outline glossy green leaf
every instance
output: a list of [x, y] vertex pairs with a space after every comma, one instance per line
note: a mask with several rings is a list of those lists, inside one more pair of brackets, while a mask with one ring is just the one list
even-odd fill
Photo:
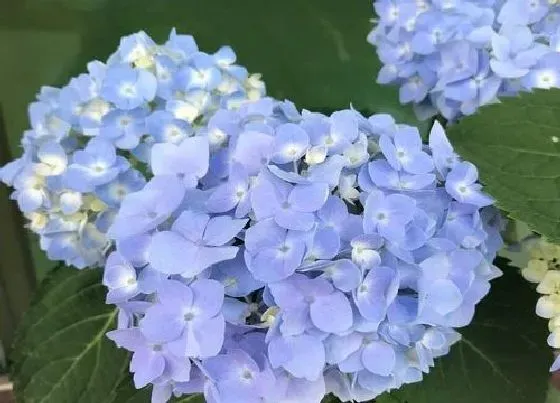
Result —
[[548, 369], [554, 358], [546, 343], [546, 321], [534, 315], [534, 307], [537, 297], [535, 290], [518, 274], [518, 269], [508, 265], [505, 259], [499, 258], [497, 262], [504, 272], [504, 276], [494, 281], [490, 295], [479, 305], [473, 323], [460, 331], [463, 335], [463, 340], [454, 346], [449, 355], [437, 361], [436, 365], [421, 383], [410, 385], [376, 399], [378, 403], [544, 403], [547, 390]]
[[448, 128], [448, 134], [457, 151], [466, 159], [474, 163], [479, 168], [481, 179], [486, 186], [485, 190], [497, 199], [498, 206], [507, 211], [514, 218], [528, 223], [533, 230], [542, 234], [553, 240], [560, 241], [560, 90], [539, 90], [516, 97], [504, 98], [501, 103], [484, 107], [477, 114], [465, 118], [459, 123]]
[[[101, 272], [97, 270], [79, 270], [61, 267], [54, 270], [40, 287], [32, 307], [25, 316], [16, 336], [16, 341], [10, 357], [17, 401], [23, 403], [74, 403], [78, 402], [105, 403], [149, 403], [151, 399], [151, 388], [135, 389], [132, 383], [132, 377], [128, 370], [129, 355], [124, 349], [118, 349], [114, 343], [105, 336], [106, 332], [114, 328], [117, 312], [113, 306], [105, 304], [105, 288], [101, 283]], [[205, 403], [199, 394], [173, 399], [172, 403]]]
[[34, 304], [24, 318], [17, 335], [12, 354], [10, 358], [13, 363], [12, 374], [16, 398], [19, 403], [93, 403], [104, 402], [114, 394], [128, 364], [128, 354], [123, 350], [117, 349], [113, 342], [105, 337], [105, 333], [114, 327], [117, 312], [112, 306], [105, 304], [105, 288], [101, 283], [101, 272], [97, 270], [78, 270], [66, 268], [57, 268], [48, 278], [40, 289]]

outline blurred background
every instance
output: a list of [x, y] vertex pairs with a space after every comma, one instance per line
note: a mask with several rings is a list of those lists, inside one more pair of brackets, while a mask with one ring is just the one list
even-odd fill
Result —
[[[238, 62], [254, 73], [262, 73], [268, 94], [276, 98], [292, 100], [299, 107], [327, 112], [351, 106], [367, 114], [382, 112], [391, 113], [397, 121], [417, 125], [425, 132], [428, 124], [417, 122], [410, 108], [399, 105], [396, 88], [376, 85], [375, 80], [379, 66], [374, 49], [365, 40], [372, 26], [373, 9], [371, 0], [61, 0], [0, 0], [0, 165], [20, 155], [19, 143], [22, 132], [28, 128], [27, 109], [42, 85], [61, 86], [86, 69], [87, 62], [96, 59], [103, 61], [117, 48], [121, 36], [144, 30], [158, 42], [164, 42], [173, 26], [180, 33], [193, 35], [201, 49], [210, 53], [225, 45], [231, 45], [238, 55]], [[500, 370], [493, 367], [495, 363], [515, 366], [511, 372], [515, 385], [521, 378], [525, 389], [539, 391], [539, 398], [522, 396], [507, 403], [560, 402], [553, 387], [546, 396], [548, 374], [546, 369], [553, 356], [546, 347], [546, 321], [532, 317], [537, 295], [522, 283], [515, 274], [502, 284], [514, 282], [523, 288], [514, 296], [524, 303], [521, 314], [531, 319], [530, 337], [523, 335], [523, 347], [519, 348], [518, 329], [506, 327], [505, 333], [514, 337], [508, 340], [494, 330], [504, 328], [502, 322], [484, 322], [475, 333], [490, 346], [499, 346], [497, 358], [485, 356], [486, 350], [476, 347], [469, 352], [478, 359], [477, 364], [465, 364], [462, 347], [438, 369], [444, 378], [433, 375], [425, 385], [457, 389], [455, 385], [464, 384], [468, 366], [476, 390], [483, 381], [502, 378]], [[9, 189], [0, 184], [0, 369], [4, 361], [3, 350], [11, 344], [15, 328], [30, 303], [35, 287], [57, 263], [49, 261], [38, 247], [36, 238], [27, 231], [14, 203], [8, 199]], [[512, 312], [508, 306], [487, 302], [484, 313], [496, 318], [510, 312], [514, 321], [519, 313]], [[486, 392], [489, 400], [472, 398], [480, 403], [495, 403], [501, 387], [499, 381]], [[438, 401], [431, 399], [430, 403], [449, 403], [451, 394], [442, 393]], [[509, 296], [507, 290], [496, 293], [498, 299]], [[456, 361], [459, 355], [464, 368], [458, 368]], [[526, 364], [534, 361], [534, 370], [529, 370]], [[520, 321], [514, 325], [525, 331]], [[424, 395], [418, 402], [427, 402]]]

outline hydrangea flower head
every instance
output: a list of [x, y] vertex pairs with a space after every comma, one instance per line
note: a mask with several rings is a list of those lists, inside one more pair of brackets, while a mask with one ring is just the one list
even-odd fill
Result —
[[428, 145], [423, 145], [417, 128], [397, 124], [387, 114], [364, 117], [352, 109], [325, 115], [308, 111], [298, 112], [292, 103], [263, 98], [233, 110], [221, 109], [203, 126], [194, 128], [194, 135], [175, 143], [156, 144], [150, 151], [154, 177], [140, 190], [126, 196], [108, 232], [116, 247], [107, 260], [105, 284], [109, 287], [108, 301], [119, 305], [119, 328], [108, 335], [119, 345], [133, 352], [131, 367], [137, 387], [154, 384], [153, 402], [165, 402], [172, 394], [204, 393], [207, 402], [320, 402], [330, 391], [343, 400], [365, 401], [404, 384], [420, 381], [434, 364], [434, 359], [447, 353], [460, 336], [455, 329], [471, 322], [476, 304], [489, 292], [489, 281], [501, 274], [491, 263], [501, 245], [499, 215], [477, 181], [477, 168], [456, 156], [439, 123], [433, 126]]
[[[244, 67], [235, 64], [236, 56], [231, 48], [225, 46], [212, 55], [199, 50], [193, 38], [188, 35], [178, 35], [173, 29], [166, 43], [158, 46], [144, 31], [122, 38], [118, 50], [104, 63], [95, 61], [88, 64], [88, 72], [74, 78], [63, 88], [44, 87], [29, 108], [31, 127], [22, 138], [23, 156], [0, 169], [0, 180], [14, 187], [13, 198], [28, 219], [31, 230], [40, 236], [41, 246], [52, 260], [60, 260], [79, 268], [102, 265], [111, 245], [106, 232], [126, 195], [141, 190], [152, 174], [190, 173], [182, 178], [186, 187], [194, 187], [198, 179], [206, 174], [209, 159], [204, 157], [204, 147], [197, 142], [206, 141], [207, 155], [213, 138], [191, 138], [196, 128], [207, 124], [216, 110], [235, 108], [248, 99], [259, 99], [264, 93], [264, 85], [257, 75], [250, 75]], [[166, 211], [175, 199], [171, 196], [167, 202], [161, 201], [155, 209], [132, 224], [139, 226], [148, 224], [150, 213]], [[176, 165], [178, 155], [190, 150], [207, 164], [189, 160], [187, 165]], [[152, 147], [156, 156], [150, 160]]]
[[439, 113], [449, 120], [472, 114], [481, 106], [496, 101], [499, 97], [514, 95], [521, 91], [529, 91], [533, 88], [560, 87], [560, 57], [558, 53], [558, 31], [560, 27], [560, 6], [556, 1], [536, 0], [468, 0], [464, 1], [410, 0], [375, 0], [374, 7], [378, 18], [375, 26], [368, 37], [368, 41], [375, 46], [383, 66], [379, 72], [377, 82], [384, 84], [392, 83], [399, 86], [399, 98], [402, 103], [412, 103], [419, 117], [425, 118]]

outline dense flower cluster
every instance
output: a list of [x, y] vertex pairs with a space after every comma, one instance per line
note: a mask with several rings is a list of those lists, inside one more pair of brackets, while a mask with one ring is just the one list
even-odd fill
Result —
[[560, 3], [555, 0], [375, 0], [375, 9], [379, 18], [375, 27], [368, 37], [368, 41], [376, 46], [378, 55], [383, 65], [378, 76], [378, 83], [394, 83], [400, 86], [400, 103], [413, 103], [418, 115], [423, 118], [439, 113], [451, 120], [471, 114], [481, 106], [496, 101], [498, 97], [512, 95], [535, 88], [560, 87]]
[[365, 401], [408, 382], [417, 382], [460, 336], [453, 328], [470, 324], [476, 303], [489, 291], [489, 280], [501, 274], [491, 263], [501, 245], [499, 216], [477, 182], [477, 168], [456, 156], [439, 123], [432, 128], [428, 145], [423, 145], [417, 128], [397, 124], [390, 116], [381, 114], [365, 118], [352, 109], [335, 112], [330, 117], [307, 111], [299, 113], [291, 103], [266, 98], [242, 105], [237, 111], [221, 109], [193, 136], [176, 143], [163, 143], [152, 146], [150, 162], [154, 176], [143, 189], [126, 196], [107, 235], [117, 243], [106, 264], [103, 283], [109, 288], [108, 302], [119, 305], [119, 328], [107, 334], [117, 344], [133, 352], [130, 366], [137, 388], [153, 383], [153, 402], [164, 402], [173, 394], [203, 392], [208, 402], [247, 403], [319, 402], [330, 391], [343, 400]]
[[[536, 308], [536, 314], [549, 320], [549, 331], [551, 332], [547, 340], [549, 345], [555, 349], [560, 349], [560, 245], [553, 244], [542, 238], [539, 238], [530, 249], [530, 259], [527, 266], [521, 272], [524, 278], [533, 283], [537, 284], [537, 292], [542, 295], [539, 299]], [[557, 357], [550, 370], [555, 371], [560, 369], [560, 357]]]
[[[160, 143], [177, 144], [191, 135], [197, 127], [205, 124], [217, 108], [234, 108], [246, 99], [259, 99], [264, 93], [264, 85], [257, 75], [249, 75], [246, 69], [235, 64], [236, 56], [230, 47], [224, 47], [211, 55], [199, 51], [193, 37], [186, 35], [177, 35], [173, 30], [165, 45], [157, 45], [143, 32], [122, 38], [118, 50], [104, 63], [95, 61], [88, 64], [88, 72], [72, 79], [63, 89], [44, 87], [29, 110], [32, 129], [25, 132], [22, 142], [24, 156], [0, 169], [0, 180], [15, 187], [12, 197], [29, 220], [29, 227], [40, 236], [40, 244], [51, 260], [62, 260], [79, 268], [102, 265], [110, 244], [105, 234], [125, 194], [142, 189], [145, 183], [144, 175], [152, 169], [146, 164], [152, 145]], [[210, 140], [219, 143], [220, 138]]]

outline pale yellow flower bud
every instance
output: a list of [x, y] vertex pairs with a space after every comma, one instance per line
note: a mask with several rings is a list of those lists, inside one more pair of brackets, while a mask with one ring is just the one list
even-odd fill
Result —
[[108, 206], [102, 201], [94, 196], [90, 195], [86, 195], [84, 198], [83, 203], [84, 209], [90, 210], [96, 212], [101, 212], [107, 209]]
[[533, 247], [530, 252], [532, 259], [543, 259], [547, 261], [551, 261], [555, 258], [560, 260], [560, 245], [556, 245], [547, 241], [547, 240], [541, 238]]
[[305, 162], [309, 165], [314, 165], [319, 164], [325, 161], [327, 152], [327, 148], [323, 146], [314, 146], [307, 150], [305, 157]]
[[273, 306], [269, 308], [262, 314], [261, 319], [262, 322], [267, 325], [270, 326], [274, 323], [278, 314], [280, 310], [278, 306]]
[[48, 218], [46, 214], [35, 212], [33, 212], [29, 214], [28, 213], [27, 217], [30, 221], [29, 223], [29, 227], [32, 231], [37, 232], [44, 228], [48, 221]]
[[547, 340], [548, 344], [552, 347], [556, 349], [560, 348], [560, 329], [555, 329], [549, 336]]
[[537, 292], [541, 294], [560, 294], [560, 271], [550, 270], [546, 272], [544, 277], [537, 287]]
[[555, 294], [553, 295], [548, 295], [540, 297], [537, 303], [536, 310], [536, 314], [541, 317], [549, 319], [556, 316], [560, 315], [560, 295]]
[[542, 260], [533, 259], [528, 262], [527, 267], [521, 270], [522, 276], [528, 281], [535, 283], [539, 283], [544, 277], [548, 270], [548, 265], [546, 261]]
[[550, 332], [552, 332], [556, 329], [560, 329], [560, 316], [556, 316], [549, 320], [548, 327]]

